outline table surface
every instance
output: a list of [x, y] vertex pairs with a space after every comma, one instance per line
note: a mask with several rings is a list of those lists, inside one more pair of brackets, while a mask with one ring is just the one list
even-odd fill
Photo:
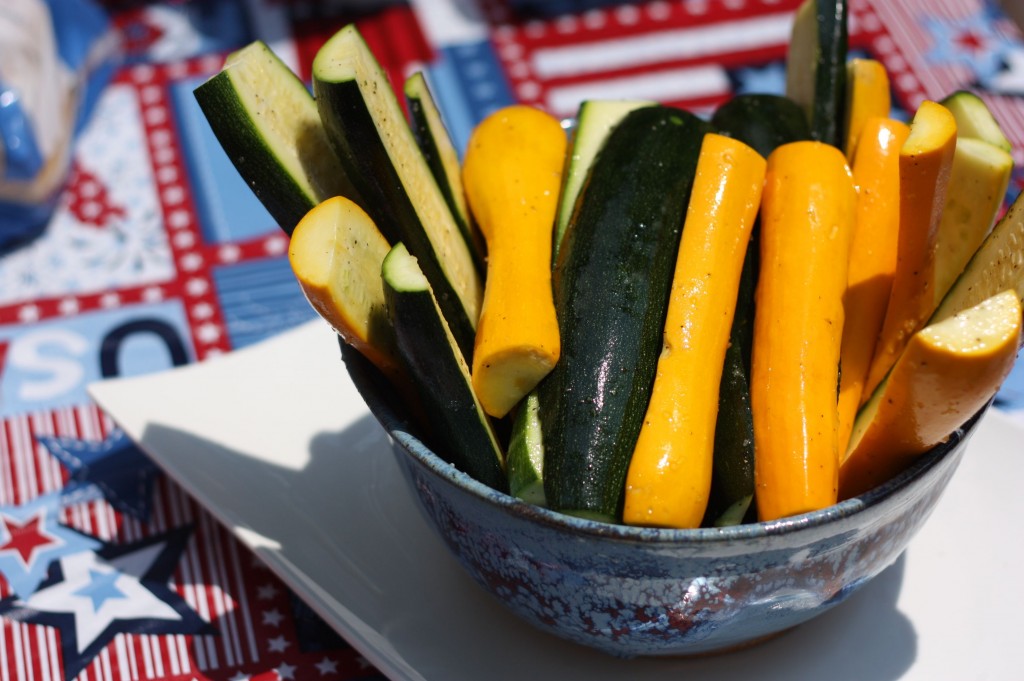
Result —
[[[101, 378], [147, 374], [247, 347], [314, 318], [287, 268], [287, 239], [233, 171], [193, 100], [192, 89], [219, 69], [227, 53], [257, 38], [264, 40], [305, 78], [317, 47], [339, 27], [355, 21], [393, 79], [424, 69], [457, 145], [462, 148], [474, 123], [496, 107], [517, 101], [539, 105], [560, 116], [572, 116], [581, 98], [651, 98], [704, 112], [738, 91], [778, 92], [783, 84], [785, 47], [795, 0], [677, 0], [627, 4], [581, 0], [543, 3], [505, 0], [435, 0], [336, 2], [268, 0], [110, 0], [105, 4], [123, 40], [124, 59], [76, 143], [70, 177], [57, 211], [40, 237], [0, 258], [0, 679], [215, 679], [219, 681], [382, 678], [381, 674], [311, 611], [214, 517], [150, 462], [88, 396], [86, 386]], [[891, 74], [897, 116], [960, 88], [974, 89], [986, 99], [1012, 141], [1017, 168], [1024, 166], [1024, 43], [1020, 31], [991, 0], [851, 0], [851, 48], [885, 62]], [[46, 590], [56, 598], [86, 595], [91, 603], [123, 602], [121, 609], [26, 608], [20, 598]], [[998, 399], [1002, 409], [1024, 418], [1023, 369], [1010, 377]], [[134, 576], [130, 592], [108, 580], [111, 574]], [[1024, 172], [1015, 171], [1010, 196], [1024, 188]]]

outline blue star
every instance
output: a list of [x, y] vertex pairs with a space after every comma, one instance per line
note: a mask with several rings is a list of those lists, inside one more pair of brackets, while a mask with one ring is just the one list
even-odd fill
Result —
[[14, 621], [58, 628], [65, 679], [75, 678], [118, 634], [166, 634], [205, 635], [218, 633], [214, 627], [199, 616], [169, 584], [191, 535], [192, 527], [182, 527], [132, 544], [118, 545], [105, 544], [95, 552], [84, 552], [63, 557], [51, 564], [47, 579], [36, 592], [26, 597], [10, 596], [0, 601], [0, 616]]
[[983, 10], [975, 14], [959, 19], [952, 20], [931, 15], [923, 18], [922, 23], [933, 37], [934, 45], [925, 56], [928, 61], [935, 65], [959, 65], [968, 67], [973, 71], [978, 80], [985, 82], [1004, 69], [1006, 56], [1015, 46], [1014, 42], [996, 30], [991, 18]]
[[120, 575], [115, 572], [103, 572], [93, 569], [89, 569], [89, 583], [72, 593], [76, 595], [86, 596], [92, 601], [93, 609], [98, 611], [106, 600], [113, 598], [126, 598], [126, 594], [115, 585]]
[[48, 567], [53, 560], [79, 553], [92, 551], [101, 546], [101, 542], [97, 539], [81, 533], [59, 522], [62, 506], [60, 494], [52, 493], [37, 498], [23, 505], [0, 507], [0, 572], [6, 579], [12, 591], [21, 596], [27, 596], [36, 590], [46, 577]]
[[96, 489], [116, 509], [144, 521], [149, 520], [154, 480], [159, 471], [152, 462], [123, 431], [115, 430], [104, 441], [86, 441], [63, 437], [37, 436], [37, 440], [55, 456], [68, 471], [70, 478], [63, 492], [64, 499], [71, 503], [92, 499]]

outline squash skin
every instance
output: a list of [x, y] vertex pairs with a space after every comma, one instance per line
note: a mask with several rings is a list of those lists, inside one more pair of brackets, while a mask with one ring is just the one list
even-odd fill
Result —
[[921, 454], [941, 442], [992, 399], [1014, 365], [1021, 338], [1021, 304], [1014, 290], [1006, 290], [955, 316], [925, 327], [913, 336], [897, 362], [859, 417], [855, 437], [840, 471], [840, 499], [863, 493], [896, 475]]
[[845, 452], [857, 411], [864, 400], [863, 390], [877, 338], [882, 328], [890, 295], [896, 265], [899, 223], [899, 153], [910, 132], [905, 123], [876, 116], [865, 123], [852, 168], [854, 179], [859, 189], [856, 212], [856, 223], [851, 245], [847, 292], [845, 300], [846, 316], [842, 343], [839, 406], [839, 452]]
[[419, 262], [465, 358], [472, 356], [476, 325], [482, 300], [483, 285], [469, 248], [415, 140], [390, 82], [353, 23], [334, 34], [318, 51], [312, 67], [313, 92], [328, 141], [358, 190], [362, 205], [392, 246], [402, 241]]
[[555, 300], [562, 343], [561, 358], [553, 371], [538, 386], [544, 445], [544, 489], [550, 509], [613, 522], [620, 517], [626, 472], [646, 408], [658, 356], [673, 268], [701, 141], [709, 125], [689, 112], [665, 106], [651, 106], [631, 111], [612, 131], [595, 160], [558, 254], [554, 275]]
[[483, 304], [477, 327], [472, 365], [473, 385], [488, 415], [502, 418], [551, 371], [559, 357], [560, 344], [551, 283], [552, 236], [567, 144], [566, 135], [557, 119], [534, 107], [515, 105], [493, 112], [473, 130], [461, 172], [470, 208], [487, 242], [488, 260]]
[[941, 104], [925, 100], [911, 122], [911, 133], [901, 150], [899, 163], [900, 211], [897, 263], [885, 318], [864, 386], [864, 396], [870, 395], [893, 365], [912, 335], [925, 324], [935, 307], [935, 255], [939, 226], [946, 198], [956, 144], [957, 127], [953, 115]]
[[757, 286], [752, 361], [751, 400], [754, 420], [756, 501], [760, 520], [770, 520], [823, 508], [836, 503], [839, 465], [836, 396], [844, 312], [842, 300], [847, 284], [849, 246], [854, 223], [856, 192], [844, 155], [838, 148], [819, 142], [796, 142], [778, 147], [768, 158], [761, 216], [761, 271]]
[[734, 314], [745, 252], [760, 204], [766, 164], [764, 158], [746, 144], [712, 132], [704, 137], [676, 264], [663, 336], [664, 342], [646, 415], [633, 453], [627, 477], [623, 521], [628, 524], [692, 529], [702, 523], [710, 493], [720, 382]]
[[508, 490], [504, 456], [491, 422], [483, 410], [471, 386], [469, 368], [443, 315], [433, 292], [415, 257], [400, 242], [391, 248], [381, 265], [381, 277], [389, 318], [394, 328], [397, 345], [419, 400], [425, 420], [430, 445], [442, 458], [481, 482], [499, 491]]
[[887, 118], [891, 112], [891, 100], [890, 83], [887, 71], [883, 64], [873, 59], [854, 58], [847, 61], [847, 74], [844, 127], [845, 140], [843, 148], [849, 161], [854, 161], [859, 140], [867, 122], [872, 118], [879, 117]]

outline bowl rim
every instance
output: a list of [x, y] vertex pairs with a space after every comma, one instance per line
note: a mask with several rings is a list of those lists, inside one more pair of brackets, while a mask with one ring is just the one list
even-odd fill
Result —
[[992, 403], [991, 400], [950, 435], [948, 439], [922, 455], [904, 471], [882, 484], [860, 495], [842, 501], [827, 508], [774, 520], [720, 527], [681, 529], [635, 526], [577, 517], [530, 503], [484, 484], [444, 460], [411, 431], [409, 422], [398, 415], [393, 405], [380, 391], [391, 389], [381, 376], [368, 375], [376, 371], [359, 353], [343, 345], [343, 358], [347, 370], [371, 412], [394, 442], [434, 474], [468, 494], [525, 520], [576, 534], [623, 540], [672, 544], [687, 543], [698, 545], [736, 542], [789, 534], [822, 526], [869, 510], [923, 477], [969, 438]]

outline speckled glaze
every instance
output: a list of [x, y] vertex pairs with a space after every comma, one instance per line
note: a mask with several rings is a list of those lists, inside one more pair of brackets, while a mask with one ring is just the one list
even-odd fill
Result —
[[400, 467], [431, 525], [470, 575], [513, 612], [539, 628], [566, 639], [621, 657], [700, 654], [743, 646], [801, 624], [839, 603], [896, 560], [933, 508], [957, 466], [979, 417], [896, 479], [868, 493], [825, 510], [776, 521], [721, 529], [667, 530], [621, 526], [573, 518], [524, 503], [476, 482], [436, 456], [413, 434], [395, 406], [394, 396], [366, 364], [346, 351], [346, 363], [359, 391], [393, 440]]

